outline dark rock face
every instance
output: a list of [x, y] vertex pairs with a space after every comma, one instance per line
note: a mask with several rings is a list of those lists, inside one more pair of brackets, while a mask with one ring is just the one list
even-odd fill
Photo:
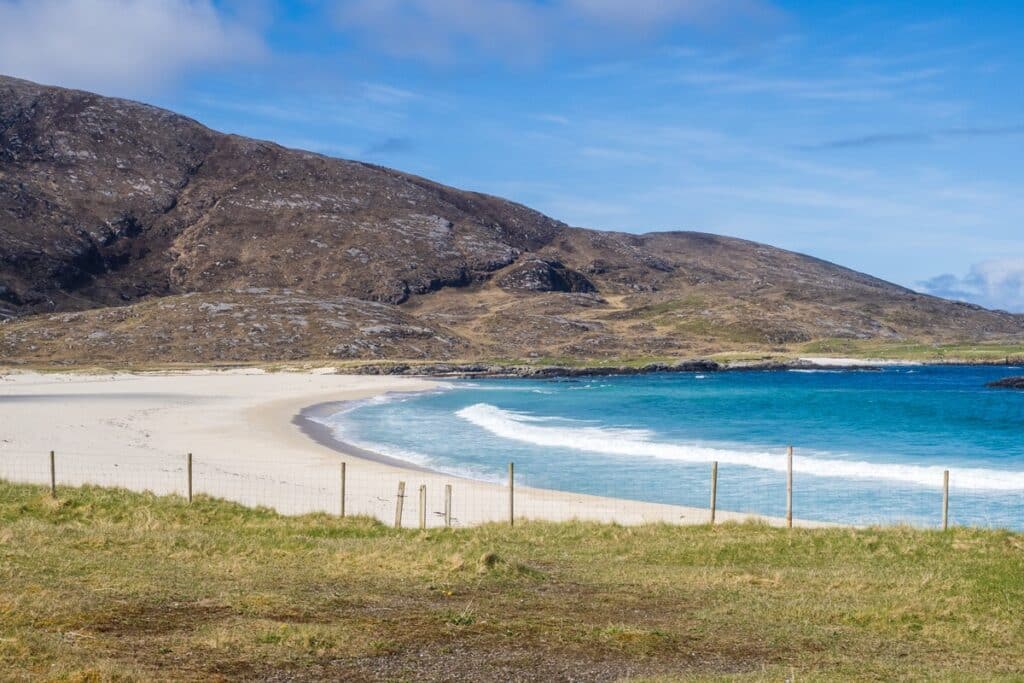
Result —
[[498, 280], [498, 286], [508, 290], [519, 290], [541, 292], [567, 292], [586, 293], [597, 292], [596, 287], [583, 274], [568, 268], [558, 261], [550, 261], [537, 258], [530, 258], [523, 263], [513, 267]]
[[1000, 388], [1024, 390], [1024, 377], [1011, 377], [991, 382], [986, 385], [991, 388]]
[[[117, 345], [95, 333], [125, 317], [128, 355], [172, 360], [325, 358], [338, 359], [625, 358], [690, 358], [722, 350], [770, 350], [815, 339], [1024, 340], [1024, 317], [938, 299], [814, 258], [747, 241], [695, 232], [628, 234], [577, 229], [514, 202], [448, 187], [386, 168], [314, 154], [213, 131], [188, 118], [142, 104], [0, 77], [0, 322], [0, 357], [66, 362], [117, 357]], [[180, 331], [207, 325], [207, 312], [197, 304], [235, 304], [200, 343]], [[338, 306], [352, 317], [379, 321], [357, 327], [340, 325]], [[89, 313], [68, 324], [59, 313]], [[358, 301], [388, 306], [387, 311], [364, 308]], [[153, 304], [165, 298], [177, 308], [164, 310]], [[217, 334], [239, 336], [217, 342]], [[290, 317], [282, 308], [304, 311]]]

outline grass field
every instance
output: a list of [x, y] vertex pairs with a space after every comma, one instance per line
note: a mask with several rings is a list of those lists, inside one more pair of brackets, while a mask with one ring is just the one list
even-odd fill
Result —
[[0, 483], [0, 680], [567, 680], [850, 680], [1024, 678], [1024, 535], [960, 529], [944, 533], [904, 529], [787, 531], [753, 524], [693, 527], [531, 523], [450, 531], [398, 531], [367, 520], [313, 516], [290, 518], [204, 498], [188, 506], [183, 500], [95, 488], [61, 489], [55, 502], [42, 488]]
[[802, 347], [802, 352], [806, 354], [846, 355], [853, 357], [928, 362], [956, 362], [979, 363], [1024, 362], [1024, 343], [986, 343], [936, 344], [866, 340], [831, 339], [812, 342]]

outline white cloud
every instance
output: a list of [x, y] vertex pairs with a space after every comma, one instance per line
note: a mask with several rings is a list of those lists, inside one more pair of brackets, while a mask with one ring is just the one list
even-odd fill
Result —
[[722, 23], [746, 20], [763, 21], [777, 14], [767, 0], [554, 0], [539, 3], [533, 0], [338, 0], [336, 16], [340, 29], [355, 33], [383, 52], [392, 56], [422, 59], [436, 63], [451, 63], [483, 56], [513, 63], [534, 63], [559, 47], [606, 46], [611, 43], [669, 29], [681, 24], [705, 27]]
[[961, 277], [951, 274], [940, 275], [918, 284], [923, 291], [938, 296], [975, 303], [988, 307], [1024, 313], [1024, 258], [1010, 258], [984, 261], [973, 265], [965, 276]]
[[0, 0], [0, 72], [40, 82], [120, 94], [154, 92], [192, 68], [213, 66], [257, 58], [263, 53], [262, 39], [251, 27], [220, 12], [210, 0]]

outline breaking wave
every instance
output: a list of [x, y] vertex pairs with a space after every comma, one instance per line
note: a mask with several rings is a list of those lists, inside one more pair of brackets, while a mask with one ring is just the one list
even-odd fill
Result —
[[[456, 415], [496, 436], [541, 447], [562, 448], [614, 456], [645, 457], [687, 463], [707, 463], [711, 461], [785, 473], [787, 466], [785, 454], [763, 451], [744, 451], [655, 441], [653, 432], [649, 430], [567, 425], [570, 421], [502, 409], [486, 403], [479, 403], [457, 410]], [[929, 487], [940, 486], [945, 467], [845, 460], [812, 456], [795, 455], [793, 461], [794, 472], [821, 477], [886, 480]], [[949, 468], [952, 485], [959, 489], [1002, 491], [1024, 490], [1024, 472], [977, 468]]]

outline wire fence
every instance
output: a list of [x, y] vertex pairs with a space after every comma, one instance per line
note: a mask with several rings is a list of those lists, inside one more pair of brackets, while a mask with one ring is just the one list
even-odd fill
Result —
[[688, 475], [667, 479], [658, 487], [632, 485], [627, 466], [618, 478], [595, 481], [582, 478], [570, 491], [547, 487], [556, 468], [564, 480], [565, 463], [532, 463], [526, 468], [509, 463], [507, 471], [482, 473], [486, 481], [421, 469], [407, 469], [359, 458], [298, 460], [205, 453], [172, 455], [134, 451], [102, 453], [67, 450], [40, 453], [2, 449], [0, 453], [0, 480], [48, 486], [59, 498], [61, 487], [93, 485], [180, 496], [188, 501], [201, 494], [254, 507], [266, 507], [288, 515], [312, 513], [372, 517], [386, 524], [411, 528], [463, 527], [492, 522], [585, 520], [631, 524], [650, 523], [701, 524], [758, 519], [777, 526], [880, 525], [900, 523], [929, 528], [964, 526], [1020, 528], [1024, 525], [1024, 490], [994, 498], [956, 485], [956, 478], [939, 471], [935, 487], [919, 486], [909, 495], [906, 488], [881, 486], [876, 482], [848, 482], [838, 486], [832, 481], [823, 503], [820, 480], [793, 475], [791, 451], [781, 455], [788, 466], [784, 471], [759, 473], [752, 480], [750, 470], [716, 463], [687, 469]]

